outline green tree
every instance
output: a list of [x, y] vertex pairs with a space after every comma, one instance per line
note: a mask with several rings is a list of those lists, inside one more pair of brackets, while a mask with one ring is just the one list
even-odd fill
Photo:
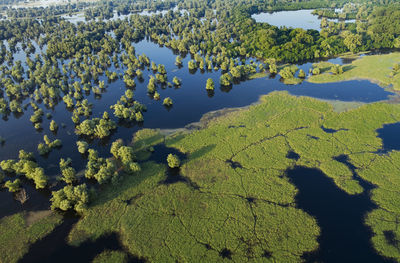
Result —
[[306, 76], [306, 75], [303, 69], [300, 69], [299, 72], [298, 76], [299, 78], [303, 78], [303, 80]]
[[230, 86], [232, 83], [232, 76], [228, 73], [223, 73], [225, 74], [221, 75], [220, 80], [220, 84], [223, 86]]
[[172, 154], [170, 153], [167, 157], [167, 162], [169, 167], [172, 168], [176, 168], [180, 166], [180, 161], [178, 156], [174, 154]]
[[180, 86], [181, 85], [181, 81], [175, 76], [172, 81], [173, 82], [175, 86]]
[[173, 102], [171, 98], [169, 97], [168, 97], [163, 100], [163, 105], [167, 106], [168, 107], [173, 105]]
[[49, 131], [56, 132], [58, 130], [58, 126], [56, 122], [53, 120], [51, 120], [49, 129], [51, 130]]
[[206, 89], [209, 90], [214, 90], [214, 83], [213, 79], [209, 78], [208, 80], [207, 78]]
[[20, 179], [17, 179], [13, 181], [6, 181], [5, 186], [9, 191], [15, 193], [13, 192], [17, 192], [21, 189], [20, 186], [21, 188], [21, 183]]
[[81, 213], [85, 210], [89, 201], [89, 195], [86, 184], [80, 184], [82, 185], [75, 186], [69, 185], [60, 190], [52, 192], [52, 196], [50, 200], [52, 204], [51, 205], [51, 209], [59, 209], [63, 211], [67, 211], [71, 209]]

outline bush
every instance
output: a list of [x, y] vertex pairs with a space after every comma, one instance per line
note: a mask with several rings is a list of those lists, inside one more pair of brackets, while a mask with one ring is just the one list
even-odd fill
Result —
[[45, 155], [49, 153], [52, 149], [57, 148], [62, 146], [62, 141], [58, 139], [57, 139], [53, 141], [50, 140], [47, 135], [44, 135], [44, 142], [46, 143], [39, 143], [38, 147], [37, 148], [40, 155]]
[[180, 86], [181, 85], [181, 81], [175, 76], [172, 81], [173, 82], [175, 86]]

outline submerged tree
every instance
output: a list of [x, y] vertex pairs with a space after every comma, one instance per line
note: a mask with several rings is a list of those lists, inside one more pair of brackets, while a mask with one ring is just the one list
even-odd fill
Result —
[[214, 90], [214, 83], [213, 79], [209, 78], [208, 80], [207, 78], [206, 89], [209, 90]]
[[169, 97], [165, 98], [163, 101], [163, 105], [168, 107], [173, 105], [173, 102], [171, 98]]
[[84, 141], [78, 141], [76, 142], [78, 149], [78, 150], [81, 154], [85, 154], [87, 151], [89, 147], [88, 143]]

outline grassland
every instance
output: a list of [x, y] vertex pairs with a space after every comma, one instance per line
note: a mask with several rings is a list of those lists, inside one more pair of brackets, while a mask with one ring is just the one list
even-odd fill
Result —
[[259, 73], [255, 73], [249, 76], [248, 79], [252, 80], [253, 79], [261, 78], [265, 78], [269, 75], [265, 72], [257, 72]]
[[128, 262], [128, 259], [127, 254], [121, 251], [108, 251], [108, 250], [103, 252], [94, 258], [93, 263], [124, 263]]
[[48, 213], [38, 212], [34, 213], [22, 212], [0, 219], [0, 262], [18, 262], [28, 250], [30, 245], [39, 240], [48, 234], [58, 225], [62, 222], [62, 216], [52, 212]]
[[400, 64], [400, 53], [389, 53], [391, 54], [365, 56], [352, 62], [352, 63], [343, 67], [345, 73], [337, 75], [330, 74], [326, 68], [325, 73], [318, 75], [310, 76], [307, 80], [314, 83], [320, 83], [344, 81], [348, 80], [359, 79], [364, 79], [372, 81], [377, 83], [381, 86], [385, 88], [391, 86], [393, 90], [400, 91], [400, 74], [398, 73], [393, 76], [392, 74], [394, 64]]
[[[398, 221], [400, 213], [398, 166], [400, 155], [396, 152], [382, 156], [376, 153], [383, 145], [376, 132], [383, 124], [397, 122], [400, 117], [400, 106], [381, 103], [370, 104], [346, 111], [336, 112], [331, 104], [306, 97], [296, 97], [283, 93], [273, 93], [262, 98], [259, 104], [212, 119], [204, 128], [190, 133], [175, 133], [164, 138], [156, 131], [145, 130], [136, 135], [133, 141], [137, 152], [143, 152], [152, 145], [165, 141], [167, 146], [177, 148], [189, 156], [183, 162], [180, 172], [183, 179], [173, 183], [164, 183], [168, 173], [166, 164], [146, 162], [142, 165], [142, 172], [139, 176], [125, 177], [119, 184], [106, 187], [69, 234], [69, 243], [75, 245], [114, 232], [118, 233], [124, 246], [132, 254], [152, 262], [200, 261], [205, 262], [221, 262], [231, 260], [238, 262], [250, 261], [283, 262], [300, 262], [303, 252], [315, 250], [318, 246], [317, 240], [320, 230], [315, 219], [296, 207], [295, 198], [297, 191], [285, 175], [286, 170], [296, 165], [320, 169], [348, 194], [358, 194], [364, 191], [347, 166], [335, 160], [338, 155], [347, 155], [361, 177], [377, 186], [370, 198], [380, 206], [366, 217], [366, 223], [372, 228], [375, 235], [372, 239], [375, 248], [383, 255], [400, 261]], [[297, 161], [286, 156], [292, 150], [300, 156]], [[328, 133], [322, 127], [336, 131]]]

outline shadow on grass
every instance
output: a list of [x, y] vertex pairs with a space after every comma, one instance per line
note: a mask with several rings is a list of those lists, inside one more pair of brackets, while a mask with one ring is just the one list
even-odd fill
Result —
[[351, 65], [346, 65], [342, 67], [344, 73], [345, 72], [346, 72], [355, 68], [355, 66]]
[[97, 255], [106, 250], [117, 250], [126, 252], [128, 256], [128, 262], [146, 262], [145, 259], [130, 255], [122, 246], [116, 233], [111, 233], [94, 241], [86, 241], [77, 247], [68, 245], [66, 242], [66, 238], [77, 218], [67, 218], [62, 225], [58, 227], [46, 237], [32, 245], [27, 254], [19, 262], [30, 262], [51, 263], [56, 262], [60, 263], [81, 262], [91, 262]]
[[190, 160], [194, 160], [199, 158], [207, 154], [213, 150], [216, 146], [215, 144], [211, 144], [203, 147], [197, 150], [192, 153], [189, 154], [189, 156]]

